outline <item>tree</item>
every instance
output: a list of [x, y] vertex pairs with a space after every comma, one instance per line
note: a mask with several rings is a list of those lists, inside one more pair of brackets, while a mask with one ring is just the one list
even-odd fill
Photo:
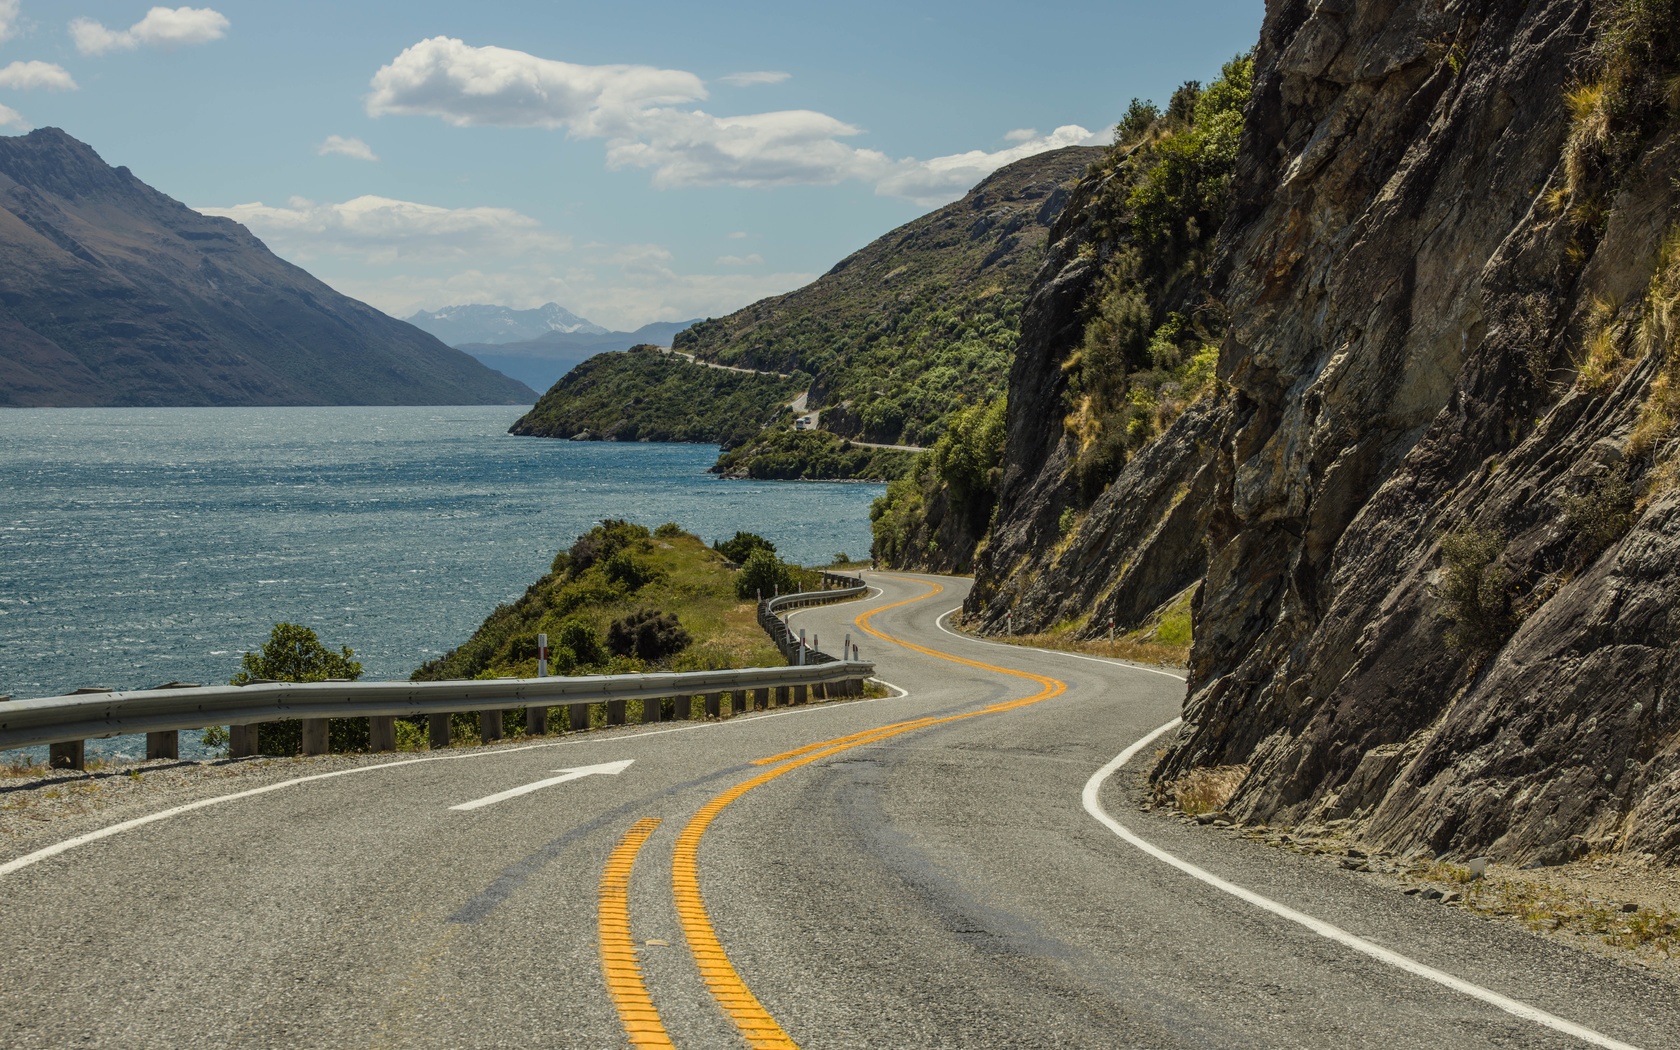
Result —
[[738, 531], [733, 538], [715, 543], [714, 547], [726, 560], [742, 566], [756, 550], [763, 550], [773, 555], [777, 552], [775, 545], [766, 539], [750, 532]]
[[[336, 653], [322, 645], [313, 630], [297, 624], [281, 622], [275, 624], [268, 640], [258, 652], [246, 652], [242, 659], [242, 669], [229, 682], [234, 685], [246, 685], [259, 680], [291, 682], [319, 682], [336, 679], [355, 680], [363, 674], [363, 665], [353, 659], [353, 651], [346, 646]], [[295, 754], [302, 748], [301, 722], [294, 718], [260, 724], [258, 732], [258, 750], [265, 754]], [[329, 730], [329, 747], [336, 751], [365, 750], [368, 744], [367, 719], [332, 719]]]
[[346, 646], [336, 653], [323, 646], [314, 631], [301, 625], [281, 622], [275, 624], [268, 640], [258, 652], [246, 652], [242, 659], [242, 669], [229, 682], [234, 685], [245, 685], [257, 680], [293, 682], [317, 682], [335, 679], [356, 680], [362, 675], [363, 665], [353, 659], [354, 652]]
[[791, 568], [769, 551], [758, 549], [748, 557], [736, 582], [737, 595], [743, 599], [768, 598], [774, 593], [790, 593], [796, 588], [796, 581]]

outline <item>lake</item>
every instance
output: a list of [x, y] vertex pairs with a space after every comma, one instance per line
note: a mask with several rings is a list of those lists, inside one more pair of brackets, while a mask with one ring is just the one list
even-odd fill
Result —
[[[170, 681], [225, 682], [279, 620], [308, 624], [329, 647], [351, 646], [370, 679], [403, 679], [424, 660], [462, 643], [497, 604], [517, 597], [577, 535], [604, 518], [625, 518], [651, 527], [671, 520], [711, 541], [743, 529], [768, 537], [792, 562], [824, 563], [841, 551], [864, 557], [869, 549], [868, 507], [883, 485], [727, 481], [705, 473], [718, 452], [714, 446], [575, 442], [507, 435], [523, 408], [334, 408], [234, 409], [0, 409], [0, 692], [21, 698], [62, 693], [81, 686], [148, 687]], [[89, 750], [107, 755], [144, 751], [128, 737]]]

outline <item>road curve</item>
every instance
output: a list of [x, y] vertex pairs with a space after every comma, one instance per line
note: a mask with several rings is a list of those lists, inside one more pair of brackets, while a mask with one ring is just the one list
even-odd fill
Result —
[[[1282, 852], [1139, 812], [1132, 797], [1146, 756], [1105, 776], [1093, 775], [1177, 715], [1183, 684], [1168, 676], [1106, 662], [989, 644], [945, 631], [941, 619], [965, 594], [968, 581], [871, 573], [879, 592], [866, 601], [798, 611], [794, 623], [833, 647], [848, 632], [904, 696], [752, 715], [725, 723], [599, 732], [466, 760], [402, 764], [207, 806], [73, 848], [0, 876], [0, 1046], [1119, 1047], [1680, 1047], [1680, 1020], [1671, 983]], [[629, 759], [624, 772], [558, 782], [557, 771]], [[556, 784], [466, 811], [450, 808], [546, 779]], [[1282, 914], [1300, 915], [1380, 950], [1375, 955]], [[1448, 977], [1461, 988], [1392, 962], [1385, 954]]]

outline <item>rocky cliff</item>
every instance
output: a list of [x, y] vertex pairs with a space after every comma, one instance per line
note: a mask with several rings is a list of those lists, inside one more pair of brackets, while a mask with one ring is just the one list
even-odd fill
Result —
[[531, 403], [536, 393], [418, 330], [334, 291], [305, 272], [279, 259], [237, 222], [200, 214], [144, 184], [124, 168], [109, 168], [91, 148], [55, 128], [0, 140], [0, 406], [391, 404]]
[[[1199, 559], [1167, 535], [1201, 535], [1206, 553], [1184, 726], [1155, 773], [1163, 781], [1208, 765], [1247, 769], [1228, 810], [1240, 819], [1278, 824], [1333, 823], [1384, 846], [1548, 862], [1602, 848], [1680, 861], [1680, 441], [1680, 185], [1680, 13], [1673, 2], [1274, 0], [1268, 7], [1212, 292], [1229, 312], [1217, 370], [1224, 390], [1120, 471], [1090, 513], [1115, 527], [1086, 539], [1095, 582], [1062, 583], [1056, 601], [1110, 603], [1139, 563], [1160, 557], [1166, 590]], [[1009, 433], [1015, 497], [1000, 511], [979, 614], [994, 619], [1012, 599], [1033, 608], [1031, 570], [1046, 563], [1053, 500], [1031, 499], [1033, 469], [1054, 471], [1058, 433], [1022, 414]], [[1053, 307], [1060, 282], [1076, 300], [1076, 271], [1065, 267], [1040, 285], [1032, 301]], [[1065, 334], [1033, 343], [1036, 357], [1065, 346], [1077, 313], [1045, 309]], [[1131, 614], [1156, 599], [1138, 590]]]

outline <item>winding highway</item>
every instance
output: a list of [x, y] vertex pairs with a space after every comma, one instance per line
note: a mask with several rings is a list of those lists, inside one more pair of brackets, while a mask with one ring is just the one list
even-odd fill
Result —
[[0, 855], [0, 1047], [1095, 1047], [1200, 1048], [1680, 1047], [1680, 1009], [1671, 983], [1298, 856], [1141, 811], [1135, 802], [1154, 736], [1177, 717], [1184, 685], [1169, 674], [1096, 659], [990, 644], [945, 629], [968, 580], [869, 573], [870, 599], [798, 611], [794, 623], [833, 647], [850, 633], [895, 696], [778, 710], [721, 722], [628, 728], [400, 761], [193, 808], [41, 855]]

